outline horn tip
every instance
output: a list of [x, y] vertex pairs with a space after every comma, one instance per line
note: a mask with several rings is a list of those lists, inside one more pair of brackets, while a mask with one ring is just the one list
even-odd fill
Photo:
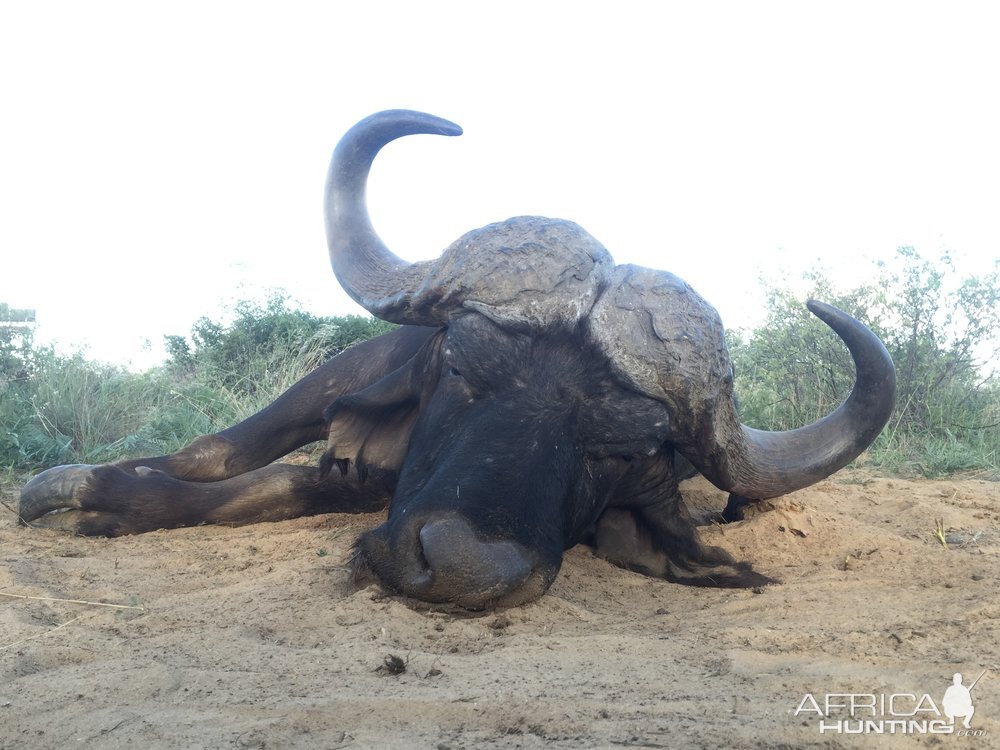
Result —
[[398, 135], [419, 134], [458, 136], [463, 134], [463, 129], [457, 124], [444, 118], [420, 111], [402, 109], [380, 111], [358, 124], [363, 125], [370, 123], [386, 123], [398, 128]]
[[458, 136], [463, 135], [463, 128], [457, 124], [446, 120], [441, 120], [441, 135], [452, 136]]
[[809, 310], [815, 313], [820, 310], [825, 310], [830, 308], [831, 306], [827, 303], [814, 299], [809, 299], [806, 301], [806, 305]]
[[834, 306], [824, 302], [814, 299], [810, 299], [806, 301], [806, 307], [816, 316], [829, 325], [834, 326], [834, 322], [850, 317], [845, 312]]

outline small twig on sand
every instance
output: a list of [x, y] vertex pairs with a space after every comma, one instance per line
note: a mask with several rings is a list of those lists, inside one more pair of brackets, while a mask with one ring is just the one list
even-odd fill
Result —
[[127, 605], [122, 605], [100, 602], [49, 597], [45, 597], [22, 595], [14, 594], [0, 591], [0, 596], [28, 600], [69, 603], [120, 609], [125, 609], [145, 611], [145, 607], [141, 606]]
[[51, 629], [22, 639], [11, 643], [0, 646], [0, 650], [5, 650], [19, 645], [36, 638], [48, 635], [69, 625], [85, 616], [87, 613], [79, 615], [65, 622], [58, 625]]

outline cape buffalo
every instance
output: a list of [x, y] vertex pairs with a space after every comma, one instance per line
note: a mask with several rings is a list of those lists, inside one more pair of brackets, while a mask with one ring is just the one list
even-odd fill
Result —
[[[20, 515], [29, 524], [93, 535], [115, 535], [204, 523], [242, 524], [311, 514], [389, 509], [386, 521], [356, 541], [355, 570], [406, 596], [474, 609], [514, 605], [542, 595], [559, 571], [563, 549], [585, 541], [614, 563], [675, 582], [706, 586], [755, 586], [772, 580], [700, 541], [677, 488], [685, 460], [738, 503], [774, 497], [811, 485], [845, 466], [871, 443], [887, 421], [895, 400], [895, 371], [885, 347], [869, 329], [843, 312], [819, 301], [808, 307], [843, 339], [856, 362], [856, 384], [848, 399], [826, 418], [787, 433], [758, 431], [740, 424], [733, 394], [733, 374], [718, 313], [689, 286], [671, 273], [615, 263], [605, 248], [573, 222], [522, 216], [478, 229], [461, 237], [433, 262], [407, 263], [383, 245], [368, 217], [364, 193], [372, 161], [384, 144], [413, 133], [459, 135], [460, 127], [419, 112], [396, 110], [375, 114], [350, 129], [334, 151], [326, 189], [326, 220], [332, 268], [348, 293], [374, 316], [404, 325], [390, 333], [347, 350], [304, 378], [261, 412], [222, 433], [199, 438], [176, 454], [104, 466], [58, 466], [35, 477], [21, 492]], [[295, 448], [325, 438], [329, 445], [318, 467], [271, 463]]]

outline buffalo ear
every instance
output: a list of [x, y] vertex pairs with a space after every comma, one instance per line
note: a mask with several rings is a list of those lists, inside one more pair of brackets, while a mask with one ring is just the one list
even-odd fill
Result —
[[410, 436], [419, 413], [433, 392], [440, 375], [440, 337], [434, 336], [403, 365], [362, 390], [338, 398], [325, 410], [324, 416], [329, 426], [328, 448], [319, 465], [324, 475], [336, 464], [343, 473], [352, 461], [362, 482], [372, 471], [398, 474], [408, 450]]

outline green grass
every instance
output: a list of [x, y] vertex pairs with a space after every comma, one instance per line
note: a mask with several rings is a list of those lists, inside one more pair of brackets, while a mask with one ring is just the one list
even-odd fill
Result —
[[[80, 357], [61, 357], [50, 354], [39, 358], [30, 379], [7, 383], [0, 398], [0, 471], [11, 472], [36, 469], [63, 463], [103, 463], [131, 456], [154, 455], [173, 452], [199, 435], [218, 432], [266, 406], [315, 363], [303, 363], [297, 353], [283, 362], [272, 359], [251, 372], [244, 373], [234, 386], [224, 382], [213, 371], [180, 375], [167, 368], [136, 374], [86, 361]], [[240, 387], [241, 382], [253, 382], [253, 388]]]

